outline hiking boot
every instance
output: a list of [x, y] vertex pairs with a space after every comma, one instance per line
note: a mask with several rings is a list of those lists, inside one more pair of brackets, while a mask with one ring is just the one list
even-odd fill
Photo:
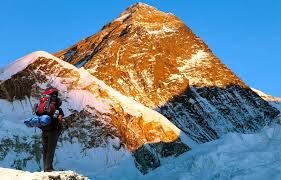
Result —
[[48, 172], [57, 171], [55, 169], [52, 168], [44, 170], [44, 172]]

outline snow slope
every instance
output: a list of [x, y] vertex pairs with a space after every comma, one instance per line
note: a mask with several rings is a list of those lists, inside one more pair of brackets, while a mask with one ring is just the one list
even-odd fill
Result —
[[107, 169], [105, 173], [96, 175], [95, 179], [136, 179], [134, 180], [141, 179], [153, 180], [157, 179], [170, 180], [209, 180], [213, 179], [220, 180], [265, 180], [263, 179], [277, 180], [281, 180], [281, 125], [274, 125], [266, 128], [255, 134], [249, 134], [229, 133], [221, 139], [198, 145], [190, 151], [182, 155], [165, 160], [167, 161], [163, 165], [147, 175], [143, 176], [139, 176], [129, 168], [129, 163], [124, 163], [120, 166]]
[[[212, 179], [221, 180], [239, 180], [243, 179], [252, 180], [262, 180], [266, 179], [275, 180], [279, 180], [281, 176], [281, 125], [275, 125], [266, 128], [255, 134], [248, 134], [230, 133], [221, 139], [198, 145], [188, 152], [177, 157], [171, 157], [166, 159], [162, 166], [153, 171], [147, 175], [143, 175], [133, 167], [134, 165], [129, 156], [124, 156], [124, 158], [121, 162], [96, 171], [89, 176], [90, 179], [101, 180], [107, 180], [118, 179], [123, 180], [132, 179], [136, 180], [141, 179], [153, 180], [157, 179], [170, 180], [208, 180]], [[23, 177], [34, 177], [34, 173], [32, 176], [28, 172], [20, 175]], [[1, 177], [3, 177], [3, 171], [1, 168], [0, 171]], [[5, 171], [5, 173], [9, 172], [9, 176], [12, 176], [10, 169], [9, 171]]]

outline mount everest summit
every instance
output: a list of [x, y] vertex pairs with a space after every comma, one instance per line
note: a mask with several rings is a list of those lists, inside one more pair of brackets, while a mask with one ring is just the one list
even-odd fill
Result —
[[198, 37], [182, 22], [172, 14], [161, 12], [150, 6], [140, 3], [129, 8], [116, 19], [103, 27], [100, 32], [83, 40], [72, 46], [55, 54], [58, 57], [78, 67], [82, 67], [92, 74], [123, 94], [163, 114], [187, 135], [197, 142], [204, 142], [216, 139], [229, 131], [252, 132], [267, 124], [279, 113], [255, 93], [214, 55], [205, 43]]

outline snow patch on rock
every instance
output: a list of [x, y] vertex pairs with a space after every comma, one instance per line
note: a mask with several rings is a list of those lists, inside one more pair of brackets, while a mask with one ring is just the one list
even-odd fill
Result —
[[274, 97], [263, 92], [254, 88], [250, 88], [255, 92], [262, 98], [268, 102], [274, 107], [277, 108], [281, 113], [281, 98], [277, 97]]
[[194, 53], [190, 59], [187, 59], [183, 61], [183, 65], [184, 66], [178, 67], [178, 69], [180, 72], [184, 72], [185, 70], [189, 69], [197, 64], [197, 63], [201, 63], [202, 61], [202, 60], [206, 59], [209, 55], [208, 53], [202, 50], [198, 50], [195, 54]]
[[160, 29], [156, 30], [147, 30], [147, 32], [151, 35], [158, 35], [168, 33], [172, 33], [176, 32], [176, 30], [166, 26], [164, 26]]

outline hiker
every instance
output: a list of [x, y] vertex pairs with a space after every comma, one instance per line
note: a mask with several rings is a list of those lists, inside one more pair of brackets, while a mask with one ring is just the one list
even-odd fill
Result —
[[44, 173], [45, 172], [49, 172], [54, 171], [53, 164], [53, 160], [57, 143], [62, 127], [62, 123], [64, 114], [61, 108], [60, 107], [62, 103], [59, 97], [58, 96], [58, 90], [55, 88], [50, 88], [45, 90], [39, 104], [35, 104], [34, 109], [34, 113], [39, 117], [41, 121], [46, 123], [45, 126], [41, 125], [40, 128], [42, 131], [43, 156]]

